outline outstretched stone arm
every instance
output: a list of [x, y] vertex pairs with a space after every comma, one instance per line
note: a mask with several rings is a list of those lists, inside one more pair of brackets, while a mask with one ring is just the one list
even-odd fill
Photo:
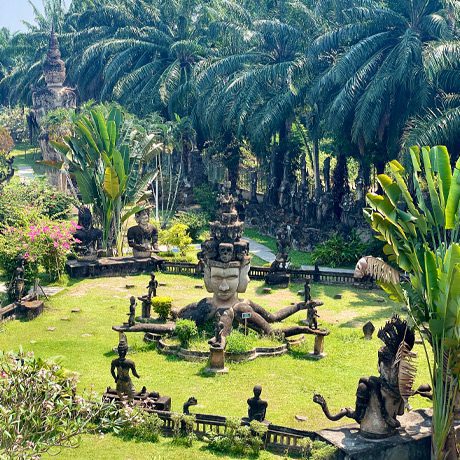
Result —
[[249, 303], [253, 310], [266, 320], [267, 322], [272, 323], [279, 322], [291, 316], [299, 311], [307, 308], [309, 303], [314, 303], [314, 306], [319, 306], [323, 304], [320, 300], [312, 300], [307, 303], [303, 302], [298, 303], [294, 305], [291, 305], [280, 310], [275, 313], [271, 313], [269, 312], [259, 305], [256, 304], [251, 301]]
[[350, 408], [342, 408], [338, 413], [334, 415], [330, 413], [327, 405], [326, 401], [323, 396], [319, 394], [315, 394], [313, 397], [313, 401], [321, 406], [323, 412], [328, 419], [332, 421], [337, 421], [343, 418], [343, 417], [347, 417], [359, 422], [356, 418], [355, 412]]

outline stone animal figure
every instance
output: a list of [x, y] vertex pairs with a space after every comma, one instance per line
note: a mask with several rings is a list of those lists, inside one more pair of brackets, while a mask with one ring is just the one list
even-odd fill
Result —
[[183, 405], [183, 414], [186, 415], [190, 415], [190, 407], [193, 406], [197, 405], [197, 399], [193, 396], [189, 398], [188, 399]]
[[380, 375], [360, 379], [357, 387], [355, 408], [343, 408], [336, 414], [330, 414], [325, 398], [319, 394], [314, 394], [313, 401], [320, 405], [327, 418], [334, 421], [339, 420], [344, 417], [351, 418], [360, 424], [361, 434], [366, 437], [375, 438], [381, 438], [393, 435], [400, 426], [397, 416], [402, 415], [407, 404], [408, 397], [418, 393], [412, 390], [412, 386], [415, 376], [415, 366], [413, 362], [415, 355], [412, 351], [415, 341], [414, 331], [408, 326], [407, 322], [394, 315], [376, 335], [386, 344], [378, 351], [378, 367]]

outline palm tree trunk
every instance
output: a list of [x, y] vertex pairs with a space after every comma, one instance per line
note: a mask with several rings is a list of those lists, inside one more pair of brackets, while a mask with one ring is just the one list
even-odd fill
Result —
[[313, 150], [312, 154], [313, 160], [314, 178], [315, 188], [315, 197], [318, 201], [322, 194], [321, 180], [320, 173], [319, 149], [319, 139], [315, 132], [313, 140]]

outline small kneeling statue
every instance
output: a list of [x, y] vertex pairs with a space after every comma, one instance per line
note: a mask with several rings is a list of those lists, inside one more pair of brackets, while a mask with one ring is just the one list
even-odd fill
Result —
[[259, 385], [256, 385], [253, 390], [254, 397], [247, 399], [248, 409], [248, 416], [249, 422], [255, 420], [261, 422], [265, 421], [266, 412], [268, 403], [260, 398], [261, 393], [263, 388]]

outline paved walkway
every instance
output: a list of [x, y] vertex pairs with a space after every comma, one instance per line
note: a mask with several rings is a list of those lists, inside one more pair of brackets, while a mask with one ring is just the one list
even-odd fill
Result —
[[[52, 296], [60, 292], [64, 289], [64, 287], [56, 286], [46, 286], [42, 288], [45, 293], [47, 297]], [[0, 282], [0, 293], [5, 293], [7, 292], [6, 283]], [[40, 290], [40, 295], [42, 295], [42, 293]]]
[[249, 243], [250, 253], [251, 253], [271, 264], [276, 259], [275, 255], [270, 248], [251, 239], [246, 237], [242, 237], [245, 239], [250, 242]]

